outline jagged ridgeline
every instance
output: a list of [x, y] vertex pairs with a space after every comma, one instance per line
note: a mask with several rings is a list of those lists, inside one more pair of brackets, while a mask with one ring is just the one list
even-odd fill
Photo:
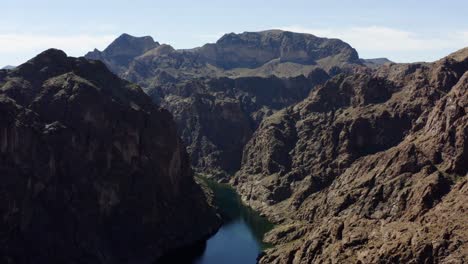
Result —
[[148, 263], [170, 249], [197, 241], [214, 232], [218, 225], [218, 220], [200, 188], [194, 181], [189, 159], [184, 146], [176, 133], [176, 126], [169, 112], [154, 105], [141, 88], [117, 77], [102, 62], [68, 57], [63, 51], [50, 49], [12, 70], [0, 70], [0, 216], [0, 263], [137, 263], [141, 261]]
[[194, 167], [198, 171], [221, 177], [239, 170], [243, 147], [262, 119], [281, 109], [303, 100], [315, 86], [324, 82], [332, 75], [363, 65], [357, 53], [351, 46], [341, 40], [321, 38], [308, 34], [303, 34], [277, 30], [258, 32], [247, 32], [240, 34], [226, 34], [215, 43], [188, 50], [176, 50], [168, 45], [161, 45], [150, 37], [134, 37], [124, 34], [118, 38], [102, 52], [96, 50], [87, 54], [86, 58], [100, 60], [121, 77], [139, 84], [155, 101], [171, 111], [179, 128], [179, 133], [186, 144]]

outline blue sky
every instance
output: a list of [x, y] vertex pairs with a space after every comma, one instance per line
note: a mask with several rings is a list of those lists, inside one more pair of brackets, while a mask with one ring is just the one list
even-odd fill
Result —
[[116, 37], [123, 32], [138, 36], [150, 35], [159, 42], [170, 44], [176, 48], [192, 48], [208, 42], [214, 42], [225, 33], [234, 32], [255, 31], [274, 28], [309, 33], [322, 37], [339, 38], [351, 44], [363, 58], [385, 57], [398, 62], [433, 61], [468, 45], [468, 0], [405, 0], [381, 1], [359, 0], [325, 1], [303, 0], [261, 1], [257, 0], [217, 1], [174, 0], [166, 1], [135, 0], [131, 1], [115, 0], [111, 1], [87, 0], [74, 1], [60, 0], [7, 0], [1, 2], [0, 45], [0, 66], [20, 64], [45, 49], [53, 47], [62, 49], [72, 56], [79, 56], [94, 48], [103, 49]]

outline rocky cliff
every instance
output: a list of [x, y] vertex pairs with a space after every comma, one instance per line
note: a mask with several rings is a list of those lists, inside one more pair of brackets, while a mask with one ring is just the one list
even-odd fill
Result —
[[187, 143], [193, 166], [201, 172], [214, 175], [218, 178], [225, 178], [228, 174], [232, 174], [239, 170], [243, 147], [264, 117], [268, 116], [276, 111], [300, 101], [308, 95], [310, 91], [315, 85], [325, 82], [329, 77], [325, 71], [316, 68], [307, 78], [303, 76], [292, 78], [281, 79], [273, 76], [268, 78], [255, 77], [203, 79], [184, 82], [175, 85], [158, 87], [148, 94], [173, 114], [183, 141]]
[[0, 261], [6, 263], [149, 263], [168, 249], [194, 242], [213, 232], [218, 223], [217, 219], [199, 187], [195, 184], [186, 151], [181, 141], [176, 135], [176, 126], [169, 112], [153, 105], [151, 99], [137, 86], [120, 79], [112, 73], [100, 61], [89, 61], [83, 58], [75, 59], [58, 50], [48, 50], [13, 70], [0, 70], [0, 217]]
[[[347, 44], [337, 39], [320, 38], [309, 34], [302, 34], [277, 30], [259, 32], [247, 32], [240, 34], [226, 34], [215, 43], [188, 50], [176, 50], [168, 45], [156, 45], [151, 49], [138, 48], [144, 38], [136, 38], [123, 35], [102, 52], [87, 53], [86, 58], [101, 60], [112, 69], [126, 79], [140, 84], [155, 101], [171, 111], [178, 125], [181, 137], [188, 146], [193, 166], [198, 170], [221, 177], [239, 170], [242, 149], [262, 119], [281, 109], [304, 99], [315, 86], [324, 82], [332, 75], [345, 71], [361, 63], [355, 50]], [[133, 59], [122, 68], [108, 54], [114, 54], [113, 50], [126, 50], [129, 42], [136, 43], [131, 50]], [[121, 38], [133, 40], [122, 43]], [[133, 52], [139, 50], [139, 55]]]
[[386, 64], [375, 70], [365, 69], [352, 74], [343, 74], [336, 76], [317, 89], [303, 102], [278, 112], [264, 120], [245, 148], [241, 168], [232, 181], [246, 203], [282, 224], [265, 238], [276, 246], [259, 259], [261, 263], [464, 263], [468, 257], [467, 234], [468, 186], [468, 47], [432, 64]]

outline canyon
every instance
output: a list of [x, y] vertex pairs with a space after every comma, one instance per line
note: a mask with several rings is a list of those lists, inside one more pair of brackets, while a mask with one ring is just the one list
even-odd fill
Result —
[[[19, 66], [0, 70], [0, 173], [3, 177], [0, 186], [0, 261], [8, 263], [215, 263], [222, 259], [219, 249], [232, 242], [229, 249], [222, 252], [232, 261], [271, 263], [465, 263], [468, 259], [468, 47], [463, 48], [435, 62], [395, 63], [385, 58], [362, 59], [354, 48], [344, 41], [279, 30], [227, 33], [216, 42], [191, 49], [175, 49], [148, 36], [138, 38], [124, 33], [102, 51], [96, 49], [79, 58], [68, 57], [62, 50], [50, 49]], [[197, 255], [185, 258], [192, 251]]]
[[[468, 168], [467, 129], [467, 86], [468, 53], [466, 48], [432, 63], [394, 63], [384, 58], [364, 60], [348, 45], [337, 40], [320, 39], [310, 35], [273, 30], [224, 35], [218, 42], [190, 50], [175, 50], [163, 44], [133, 55], [119, 75], [142, 85], [153, 99], [171, 111], [178, 125], [180, 135], [187, 145], [195, 170], [221, 181], [229, 181], [237, 190], [245, 203], [276, 223], [277, 227], [266, 235], [265, 241], [275, 246], [259, 258], [259, 263], [464, 263], [467, 253], [466, 242], [466, 176]], [[101, 53], [96, 51], [86, 56], [91, 58], [97, 54], [110, 56], [107, 49]], [[315, 46], [314, 52], [309, 52], [312, 42]], [[215, 58], [226, 58], [225, 63]]]

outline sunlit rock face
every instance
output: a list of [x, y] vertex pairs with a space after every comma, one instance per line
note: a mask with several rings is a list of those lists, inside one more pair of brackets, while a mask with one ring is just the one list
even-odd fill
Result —
[[177, 135], [176, 126], [169, 112], [154, 105], [151, 100], [138, 86], [118, 78], [102, 62], [71, 58], [60, 50], [48, 50], [13, 70], [0, 70], [0, 235], [0, 261], [7, 263], [128, 263], [149, 262], [164, 253], [167, 249], [187, 244], [203, 238], [215, 230], [218, 220], [199, 187], [195, 184], [185, 148]]
[[341, 74], [315, 89], [308, 98], [265, 119], [245, 147], [241, 168], [232, 181], [246, 203], [282, 224], [268, 235], [266, 240], [276, 245], [260, 259], [260, 263], [464, 263], [466, 259], [468, 230], [466, 215], [468, 208], [468, 186], [467, 182], [468, 160], [468, 49], [466, 48], [431, 64], [387, 64], [375, 69], [369, 69], [353, 74]]

